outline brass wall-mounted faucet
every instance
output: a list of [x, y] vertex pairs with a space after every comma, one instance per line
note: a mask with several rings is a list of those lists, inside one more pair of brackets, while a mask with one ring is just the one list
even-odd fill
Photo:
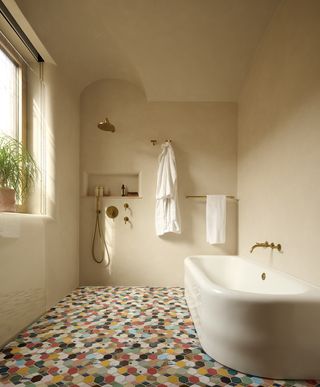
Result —
[[281, 244], [270, 243], [266, 241], [267, 242], [260, 243], [258, 242], [254, 245], [252, 247], [250, 251], [251, 254], [255, 248], [260, 247], [266, 248], [277, 249], [280, 253], [281, 251]]

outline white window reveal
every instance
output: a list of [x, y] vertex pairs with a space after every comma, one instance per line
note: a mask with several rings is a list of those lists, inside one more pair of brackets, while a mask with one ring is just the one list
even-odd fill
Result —
[[21, 107], [21, 100], [22, 96], [20, 95], [19, 68], [18, 64], [12, 60], [10, 56], [0, 47], [0, 103], [1, 109], [0, 134], [6, 134], [19, 140], [19, 119]]

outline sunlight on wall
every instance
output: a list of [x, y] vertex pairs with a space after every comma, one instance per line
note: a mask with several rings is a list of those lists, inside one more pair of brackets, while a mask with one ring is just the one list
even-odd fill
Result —
[[48, 114], [46, 114], [46, 119], [44, 124], [45, 128], [44, 130], [46, 134], [46, 138], [44, 142], [45, 153], [46, 161], [46, 177], [45, 192], [46, 204], [45, 202], [46, 210], [46, 214], [53, 217], [55, 213], [55, 153], [54, 134], [52, 128], [51, 119], [48, 119]]
[[51, 97], [48, 93], [48, 89], [45, 84], [42, 78], [42, 67], [39, 68], [28, 68], [28, 75], [28, 145], [39, 168], [39, 175], [33, 192], [29, 200], [28, 206], [31, 213], [53, 216], [53, 205], [55, 202], [55, 190], [54, 186], [55, 166], [54, 136], [52, 131], [53, 123], [52, 125]]
[[53, 129], [52, 106], [50, 90], [42, 79], [42, 70], [41, 68], [39, 78], [34, 71], [29, 76], [29, 94], [33, 96], [30, 103], [28, 116], [29, 144], [40, 171], [34, 192], [29, 202], [29, 208], [32, 213], [39, 213], [45, 215], [54, 216], [55, 190], [55, 150]]
[[[42, 187], [43, 183], [42, 182], [46, 175], [43, 172], [43, 168], [44, 164], [41, 156], [42, 138], [41, 134], [42, 130], [41, 123], [41, 112], [37, 101], [33, 97], [32, 104], [32, 118], [28, 120], [33, 123], [29, 127], [29, 131], [32, 127], [32, 135], [30, 132], [29, 137], [29, 147], [36, 162], [40, 171], [34, 190], [34, 191], [29, 200], [29, 209], [33, 214], [38, 212], [43, 213], [42, 208], [42, 199], [43, 193]], [[33, 139], [30, 139], [31, 135]]]
[[51, 91], [48, 85], [44, 81], [42, 84], [42, 91], [43, 99], [42, 97], [43, 109], [43, 117], [42, 115], [43, 122], [42, 126], [43, 130], [42, 135], [42, 153], [45, 177], [43, 188], [44, 195], [45, 201], [44, 205], [45, 209], [45, 213], [49, 216], [53, 217], [55, 210], [55, 205], [56, 200], [55, 195], [55, 139], [53, 129], [53, 123], [52, 100], [53, 99]]
[[[110, 276], [112, 272], [112, 262], [114, 261], [115, 255], [115, 225], [114, 221], [106, 216], [104, 216], [105, 220], [105, 236], [108, 249], [109, 253], [110, 263], [109, 267], [106, 267], [106, 271]], [[105, 252], [105, 257], [107, 254], [107, 252]], [[103, 211], [104, 215], [105, 211]]]

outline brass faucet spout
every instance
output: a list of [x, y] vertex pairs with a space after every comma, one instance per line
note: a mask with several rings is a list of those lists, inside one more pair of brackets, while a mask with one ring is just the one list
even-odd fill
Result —
[[280, 253], [281, 251], [281, 244], [275, 244], [274, 242], [270, 243], [268, 241], [261, 243], [257, 242], [256, 244], [251, 247], [250, 252], [251, 254], [255, 248], [260, 247], [266, 248], [277, 249]]
[[258, 242], [254, 245], [253, 245], [250, 251], [250, 253], [252, 253], [254, 249], [258, 247], [262, 247], [264, 248], [269, 247], [269, 243], [267, 241], [263, 243], [260, 243]]

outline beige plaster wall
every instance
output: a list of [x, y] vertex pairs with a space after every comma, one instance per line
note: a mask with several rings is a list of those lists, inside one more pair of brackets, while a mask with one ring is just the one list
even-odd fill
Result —
[[256, 250], [251, 257], [264, 262], [271, 262], [275, 267], [314, 283], [320, 286], [320, 258], [318, 245], [320, 224], [320, 189], [319, 178], [320, 152], [319, 148], [320, 138], [320, 2], [316, 0], [288, 0], [281, 4], [268, 29], [257, 53], [239, 103], [239, 115], [238, 188], [240, 200], [239, 215], [239, 244], [240, 254], [248, 256], [250, 247], [257, 241], [275, 241], [283, 244], [283, 254], [274, 253], [273, 257], [265, 250]]
[[45, 227], [46, 253], [46, 283], [47, 307], [51, 307], [72, 290], [78, 286], [79, 282], [79, 148], [80, 117], [79, 110], [79, 97], [77, 93], [73, 92], [65, 78], [60, 75], [59, 68], [48, 64], [45, 71], [46, 91], [46, 109], [47, 117], [46, 122], [48, 133], [51, 133], [51, 145], [49, 140], [50, 156], [54, 159], [52, 171], [51, 187], [47, 184], [52, 193], [49, 197], [48, 212], [52, 219]]
[[[48, 170], [42, 171], [43, 175], [48, 174], [47, 188], [48, 210], [48, 216], [13, 214], [0, 214], [0, 298], [0, 346], [2, 345], [78, 285], [78, 229], [79, 165], [78, 161], [79, 155], [79, 105], [77, 96], [69, 89], [65, 79], [61, 77], [59, 71], [55, 66], [46, 64], [44, 68], [44, 99], [45, 103], [44, 122], [46, 133], [46, 154]], [[16, 236], [12, 238], [3, 237], [7, 234]]]
[[[80, 284], [85, 285], [111, 284], [116, 285], [143, 285], [166, 286], [183, 285], [183, 259], [190, 254], [233, 254], [237, 252], [237, 204], [228, 201], [227, 244], [212, 246], [206, 243], [205, 232], [205, 200], [185, 199], [186, 195], [215, 193], [236, 194], [236, 171], [237, 108], [235, 103], [205, 103], [147, 102], [144, 95], [136, 86], [119, 80], [106, 80], [94, 83], [84, 90], [81, 97], [81, 150], [80, 155], [81, 173], [141, 173], [140, 185], [142, 199], [104, 198], [104, 208], [113, 204], [119, 208], [119, 215], [113, 222], [103, 217], [106, 228], [106, 234], [112, 257], [112, 264], [109, 270], [104, 264], [98, 265], [91, 259], [91, 245], [95, 216], [95, 198], [82, 196], [81, 200], [80, 239]], [[154, 218], [156, 178], [160, 145], [152, 146], [149, 140], [155, 138], [162, 142], [168, 138], [172, 139], [177, 161], [179, 194], [182, 223], [182, 235], [168, 234], [160, 238], [155, 235]], [[103, 119], [107, 116], [116, 127], [116, 133], [103, 132], [97, 129], [97, 122]], [[133, 223], [125, 225], [123, 219], [127, 214]], [[124, 212], [124, 202], [129, 202], [131, 211]]]

